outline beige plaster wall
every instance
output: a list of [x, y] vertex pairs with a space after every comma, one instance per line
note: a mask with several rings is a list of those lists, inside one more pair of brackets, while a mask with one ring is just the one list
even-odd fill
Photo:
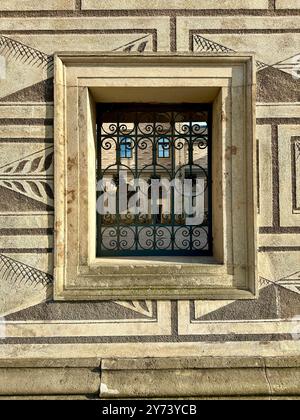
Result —
[[[300, 65], [300, 4], [298, 0], [226, 0], [171, 1], [157, 0], [152, 2], [129, 0], [65, 0], [15, 1], [2, 0], [0, 6], [0, 298], [0, 315], [5, 322], [0, 322], [0, 339], [3, 345], [88, 342], [109, 344], [138, 342], [143, 343], [213, 342], [250, 341], [258, 342], [283, 341], [289, 346], [299, 339], [300, 328], [300, 82], [296, 75]], [[59, 51], [177, 52], [256, 52], [258, 95], [257, 101], [258, 199], [259, 235], [258, 264], [260, 292], [259, 299], [254, 301], [130, 301], [82, 303], [56, 303], [52, 302], [54, 212], [53, 191], [53, 53]]]

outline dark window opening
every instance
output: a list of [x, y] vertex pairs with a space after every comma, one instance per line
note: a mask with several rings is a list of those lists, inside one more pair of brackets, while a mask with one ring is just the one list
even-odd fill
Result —
[[[97, 186], [102, 182], [97, 192], [97, 257], [114, 256], [191, 256], [212, 255], [212, 211], [211, 126], [212, 116], [211, 105], [191, 104], [164, 104], [160, 105], [134, 104], [97, 104]], [[107, 178], [113, 181], [107, 188], [102, 186]], [[104, 209], [98, 203], [106, 204]]]

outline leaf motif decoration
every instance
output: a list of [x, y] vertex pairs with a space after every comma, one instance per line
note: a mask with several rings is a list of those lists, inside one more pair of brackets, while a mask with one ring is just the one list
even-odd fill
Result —
[[139, 53], [143, 53], [145, 51], [148, 44], [148, 41], [144, 41], [146, 42], [142, 42], [138, 47], [138, 51]]
[[[137, 50], [139, 53], [143, 53], [145, 51], [148, 44], [148, 41], [141, 42], [143, 43], [138, 44]], [[136, 48], [136, 45], [134, 44], [132, 44], [128, 46], [124, 49], [124, 52], [130, 52], [134, 51], [134, 48]]]
[[53, 190], [47, 182], [41, 182], [41, 184], [43, 187], [45, 191], [45, 192], [50, 199], [52, 200], [54, 199], [54, 195]]
[[37, 173], [47, 172], [50, 168], [53, 163], [53, 157], [54, 153], [52, 152], [45, 156], [46, 157], [42, 156], [37, 158], [32, 162], [31, 168], [31, 172], [39, 172]]
[[37, 157], [39, 158], [34, 159], [32, 163], [31, 162], [31, 167], [30, 172], [37, 172], [37, 171], [39, 168], [40, 164], [42, 160], [42, 157]]
[[44, 164], [44, 168], [45, 172], [47, 172], [53, 164], [54, 153], [52, 152], [47, 155], [49, 156], [46, 156]]
[[149, 318], [153, 318], [153, 302], [151, 301], [114, 301], [114, 303], [138, 313]]
[[11, 163], [8, 165], [0, 168], [0, 173], [5, 174], [12, 174], [10, 173], [26, 175], [34, 174], [32, 175], [47, 173], [47, 175], [51, 175], [53, 172], [53, 167], [54, 155], [53, 146], [52, 146], [28, 156], [24, 157], [24, 158]]
[[50, 206], [53, 206], [54, 195], [53, 192], [53, 181], [39, 180], [26, 180], [11, 180], [10, 181], [4, 180], [0, 180], [0, 184], [9, 189], [15, 192], [19, 193], [39, 202], [43, 203]]
[[14, 173], [22, 173], [26, 165], [28, 164], [29, 160], [25, 160], [21, 161], [15, 170]]
[[37, 195], [38, 197], [42, 197], [42, 193], [41, 195], [40, 190], [38, 186], [38, 183], [31, 181], [27, 181], [34, 195]]
[[14, 183], [16, 187], [20, 192], [25, 193], [26, 193], [26, 191], [21, 182], [15, 181], [14, 182]]
[[9, 187], [7, 188], [12, 188], [12, 183], [7, 181], [3, 181], [4, 186]]

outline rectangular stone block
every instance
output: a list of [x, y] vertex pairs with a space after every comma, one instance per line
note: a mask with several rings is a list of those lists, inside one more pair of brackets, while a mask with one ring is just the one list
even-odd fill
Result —
[[[280, 182], [279, 191], [280, 213], [280, 222], [281, 226], [291, 226], [297, 227], [300, 223], [300, 190], [299, 174], [300, 172], [299, 158], [300, 132], [299, 125], [291, 125], [287, 126], [281, 125], [278, 130], [279, 137], [278, 144], [279, 172]], [[290, 240], [297, 243], [297, 235]], [[295, 243], [294, 246], [298, 246]]]
[[264, 372], [264, 368], [244, 368], [218, 369], [182, 369], [150, 370], [112, 371], [102, 371], [100, 396], [103, 398], [159, 398], [211, 396], [263, 395], [268, 395], [269, 391], [269, 387]]
[[2, 103], [0, 106], [0, 119], [53, 119], [53, 104], [45, 103]]
[[215, 1], [207, 0], [154, 0], [150, 2], [147, 0], [83, 0], [82, 5], [83, 10], [93, 9], [99, 10], [134, 9], [208, 9], [268, 9], [268, 0], [213, 0]]
[[294, 1], [288, 0], [276, 0], [276, 9], [300, 9], [300, 0], [292, 0]]
[[42, 368], [0, 368], [0, 395], [44, 395], [67, 394], [71, 395], [90, 394], [98, 394], [100, 386], [100, 374], [97, 369], [89, 368]]
[[[44, 17], [38, 20], [37, 17], [0, 19], [0, 32], [9, 30], [14, 31], [26, 31], [26, 36], [22, 35], [18, 35], [18, 41], [27, 45], [32, 45], [40, 51], [50, 55], [58, 51], [98, 51], [102, 49], [104, 51], [121, 51], [132, 44], [137, 46], [132, 50], [136, 52], [139, 44], [138, 40], [149, 35], [148, 49], [152, 49], [157, 46], [158, 51], [170, 51], [170, 17], [166, 16], [151, 17], [147, 16], [130, 17], [126, 16], [112, 19], [105, 17], [90, 17], [86, 18], [60, 17]], [[70, 31], [76, 31], [76, 43], [74, 43], [74, 34]], [[51, 33], [51, 42], [49, 42], [49, 30]], [[27, 86], [31, 85], [27, 76]], [[45, 74], [44, 80], [50, 75]], [[47, 30], [46, 34], [40, 33]], [[87, 30], [90, 33], [84, 35]], [[11, 76], [9, 80], [11, 85]], [[60, 33], [64, 31], [67, 33]]]
[[50, 228], [54, 228], [54, 216], [50, 214], [41, 213], [39, 214], [38, 212], [33, 214], [27, 213], [25, 212], [23, 215], [22, 213], [16, 214], [0, 214], [0, 226], [2, 226], [6, 229], [33, 229]]
[[29, 11], [52, 10], [75, 10], [75, 0], [50, 0], [39, 2], [35, 2], [31, 0], [21, 0], [23, 1], [15, 0], [1, 0], [0, 7], [0, 11]]
[[53, 126], [47, 126], [13, 125], [7, 125], [5, 126], [0, 126], [0, 138], [21, 139], [31, 138], [35, 138], [52, 139], [53, 137]]
[[259, 156], [258, 162], [259, 170], [259, 206], [260, 210], [259, 215], [259, 226], [262, 227], [268, 226], [272, 226], [273, 221], [272, 216], [273, 209], [272, 208], [272, 191], [273, 187], [272, 180], [272, 154], [271, 131], [271, 127], [266, 125], [257, 125], [257, 135], [259, 151], [258, 150]]
[[38, 248], [39, 249], [53, 248], [53, 236], [48, 236], [42, 235], [44, 236], [0, 236], [0, 249], [7, 249], [5, 250], [14, 249], [25, 248], [34, 249]]
[[299, 395], [300, 389], [300, 368], [291, 368], [273, 369], [267, 368], [266, 372], [272, 389], [272, 394], [277, 395], [287, 395], [291, 396], [295, 395]]
[[113, 359], [102, 359], [102, 365], [101, 386], [100, 397], [107, 398], [171, 397], [218, 397], [225, 396], [237, 397], [254, 395], [261, 396], [299, 395], [299, 357], [202, 357], [188, 358], [190, 357], [176, 358]]
[[[186, 370], [203, 369], [217, 369], [222, 368], [226, 369], [233, 368], [263, 368], [267, 360], [270, 367], [278, 367], [278, 364], [282, 359], [266, 359], [255, 357], [235, 357], [226, 356], [222, 357], [182, 357], [174, 358], [170, 357], [152, 358], [120, 359], [122, 358], [108, 359], [103, 359], [101, 365], [102, 371], [132, 371], [136, 370], [141, 371], [154, 370], [152, 371], [163, 370], [177, 370], [182, 369]], [[293, 358], [285, 358], [284, 363], [279, 365], [281, 367], [299, 367], [299, 358], [295, 357]], [[0, 360], [0, 367], [1, 365], [1, 358]]]

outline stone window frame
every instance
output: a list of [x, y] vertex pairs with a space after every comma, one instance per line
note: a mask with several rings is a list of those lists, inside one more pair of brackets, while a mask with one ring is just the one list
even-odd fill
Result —
[[[254, 54], [191, 54], [179, 53], [139, 54], [62, 52], [55, 54], [55, 261], [54, 275], [55, 279], [54, 296], [56, 300], [179, 299], [255, 299], [257, 295], [257, 217], [255, 116], [256, 108], [256, 69]], [[96, 258], [96, 106], [96, 102], [177, 102], [213, 103], [213, 193], [213, 257], [123, 258]]]

